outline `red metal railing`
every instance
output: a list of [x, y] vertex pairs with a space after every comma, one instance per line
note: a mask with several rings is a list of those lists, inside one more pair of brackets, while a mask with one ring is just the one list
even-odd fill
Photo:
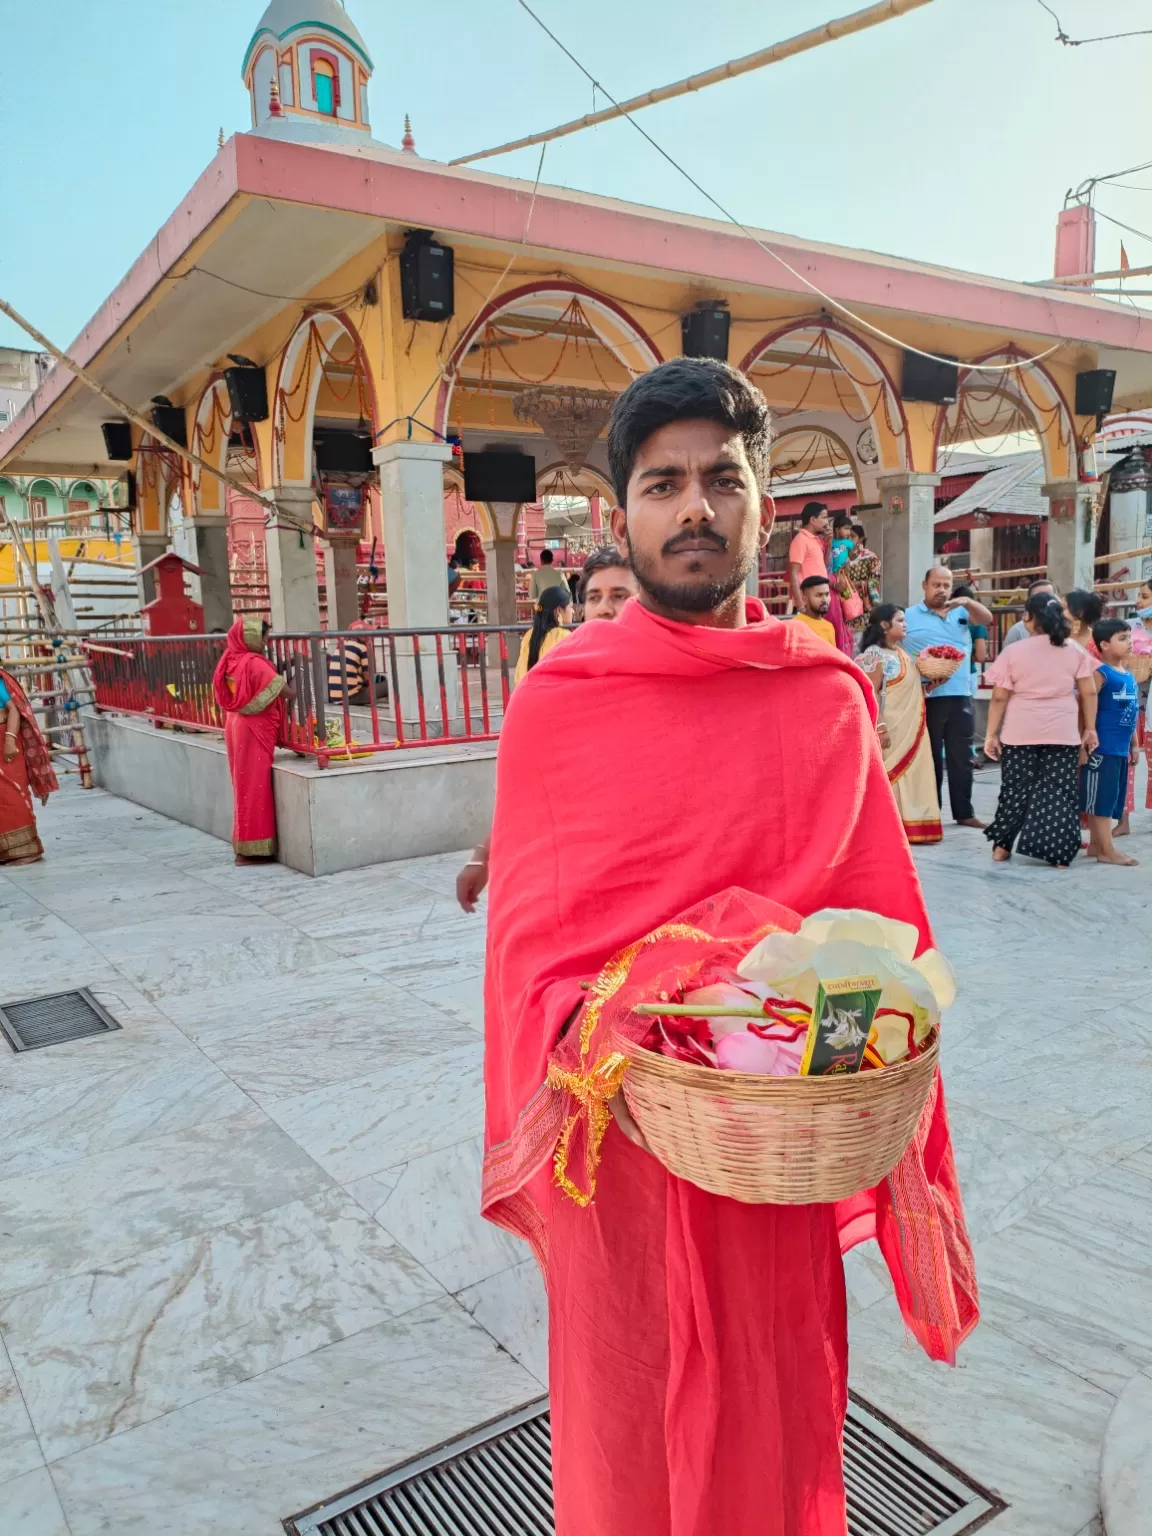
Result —
[[[521, 626], [504, 627], [468, 624], [439, 629], [389, 629], [269, 636], [268, 659], [291, 682], [293, 696], [287, 704], [283, 745], [317, 758], [322, 766], [395, 749], [495, 740], [509, 697]], [[115, 640], [115, 646], [90, 654], [97, 709], [139, 716], [186, 728], [222, 732], [224, 719], [213, 694], [213, 673], [226, 643], [222, 635]]]

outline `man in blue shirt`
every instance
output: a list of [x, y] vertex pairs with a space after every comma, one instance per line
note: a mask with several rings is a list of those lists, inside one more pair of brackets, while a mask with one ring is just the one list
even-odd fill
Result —
[[928, 646], [949, 645], [963, 652], [964, 658], [952, 677], [928, 690], [926, 700], [927, 726], [935, 768], [938, 798], [942, 798], [943, 773], [946, 763], [952, 816], [959, 825], [983, 829], [984, 824], [975, 817], [972, 804], [974, 711], [970, 677], [972, 643], [969, 622], [990, 627], [994, 619], [990, 611], [973, 597], [952, 597], [953, 576], [945, 565], [930, 568], [923, 581], [924, 601], [906, 609], [907, 634], [901, 645], [913, 658]]

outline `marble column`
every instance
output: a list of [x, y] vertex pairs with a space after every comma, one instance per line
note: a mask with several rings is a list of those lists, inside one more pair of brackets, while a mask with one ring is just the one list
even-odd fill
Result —
[[486, 558], [487, 618], [489, 624], [509, 625], [517, 623], [515, 579], [516, 532], [521, 504], [514, 502], [493, 502], [488, 505], [495, 533], [492, 539], [483, 541]]
[[1100, 486], [1095, 482], [1060, 481], [1044, 484], [1041, 488], [1049, 503], [1047, 554], [1048, 576], [1061, 594], [1075, 589], [1092, 590], [1096, 579], [1095, 554], [1095, 518], [1093, 513]]
[[[1112, 469], [1111, 477], [1109, 550], [1115, 552], [1147, 548], [1152, 542], [1152, 457], [1147, 450], [1136, 449]], [[1152, 556], [1145, 555], [1118, 562], [1110, 568], [1110, 579], [1116, 578], [1120, 570], [1126, 569], [1133, 580], [1144, 580], [1152, 576]]]
[[[372, 457], [379, 470], [389, 623], [389, 629], [445, 629], [448, 625], [448, 584], [443, 492], [443, 466], [452, 460], [452, 448], [446, 444], [401, 441], [374, 448]], [[397, 642], [399, 698], [392, 703], [407, 729], [419, 722], [419, 695], [422, 690], [428, 734], [449, 734], [459, 713], [457, 671], [446, 651], [444, 672], [448, 720], [441, 718], [439, 676], [433, 640], [423, 641], [418, 672], [411, 640]]]
[[142, 607], [156, 598], [157, 590], [154, 571], [144, 575], [144, 569], [167, 551], [170, 546], [167, 534], [151, 532], [133, 534], [132, 538], [140, 606]]
[[922, 600], [924, 575], [934, 562], [934, 494], [941, 477], [933, 473], [899, 471], [878, 476], [877, 485], [882, 507], [880, 514], [870, 514], [869, 544], [882, 561], [881, 582], [883, 600], [908, 605]]
[[274, 492], [274, 515], [265, 530], [266, 554], [272, 628], [281, 633], [317, 632], [321, 627], [315, 563], [315, 543], [313, 533], [313, 491], [307, 486], [278, 487]]
[[357, 570], [357, 555], [358, 541], [349, 539], [333, 539], [325, 541], [323, 546], [328, 626], [329, 630], [347, 631], [359, 617], [359, 602]]
[[199, 582], [200, 600], [204, 608], [205, 633], [216, 634], [225, 633], [233, 621], [229, 569], [227, 524], [225, 520], [196, 518], [184, 524], [190, 548], [188, 556], [200, 569]]

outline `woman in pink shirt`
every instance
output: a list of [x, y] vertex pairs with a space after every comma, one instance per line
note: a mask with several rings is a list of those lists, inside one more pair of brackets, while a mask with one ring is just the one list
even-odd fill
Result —
[[1002, 760], [1001, 788], [996, 815], [985, 834], [993, 843], [993, 858], [999, 862], [1009, 859], [1015, 842], [1022, 855], [1041, 859], [1058, 868], [1067, 868], [1079, 850], [1078, 769], [1081, 748], [1090, 752], [1096, 748], [1096, 691], [1091, 677], [1098, 665], [1082, 647], [1069, 639], [1070, 626], [1058, 600], [1048, 593], [1037, 593], [1027, 601], [1024, 620], [1029, 637], [1003, 650], [984, 675], [993, 686], [984, 751], [987, 757]]

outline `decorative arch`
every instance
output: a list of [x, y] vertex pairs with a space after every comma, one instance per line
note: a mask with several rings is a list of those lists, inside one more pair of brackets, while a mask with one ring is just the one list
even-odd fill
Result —
[[[792, 437], [819, 434], [827, 439], [839, 449], [851, 468], [858, 501], [865, 500], [857, 456], [838, 433], [821, 422], [812, 420], [807, 422], [795, 421], [774, 435], [771, 449], [773, 465], [780, 445]], [[783, 483], [774, 488], [774, 494], [786, 494]]]
[[579, 471], [574, 473], [564, 461], [559, 459], [539, 470], [537, 476], [538, 487], [549, 478], [561, 474], [567, 478], [579, 492], [580, 487], [575, 483], [581, 480], [594, 482], [595, 493], [600, 495], [610, 507], [616, 505], [616, 494], [606, 474], [595, 466], [586, 462], [582, 464]]
[[1072, 415], [1060, 386], [1043, 364], [1037, 363], [1005, 373], [988, 371], [980, 365], [1016, 362], [1028, 355], [1023, 350], [1012, 344], [984, 355], [959, 369], [957, 399], [953, 405], [940, 407], [936, 419], [933, 466], [938, 467], [941, 443], [950, 420], [959, 423], [965, 408], [965, 396], [1006, 401], [1036, 434], [1042, 452], [1046, 482], [1073, 480], [1078, 476], [1075, 427]]
[[[872, 347], [844, 325], [826, 316], [794, 321], [764, 336], [748, 351], [739, 366], [747, 374], [771, 351], [795, 354], [796, 361], [772, 370], [780, 375], [793, 371], [813, 377], [827, 370], [835, 380], [844, 375], [850, 386], [850, 392], [860, 416], [853, 413], [837, 385], [842, 414], [860, 430], [867, 422], [872, 428], [879, 457], [878, 472], [909, 469], [909, 428], [900, 394], [883, 360]], [[795, 407], [773, 413], [777, 420], [785, 420], [803, 410], [809, 384], [804, 388]], [[848, 454], [855, 467], [856, 455]]]
[[[233, 421], [229, 394], [223, 376], [215, 376], [206, 386], [198, 402], [193, 427], [192, 450], [222, 473], [225, 469]], [[223, 516], [226, 506], [226, 492], [222, 482], [194, 467], [192, 474], [193, 505], [198, 513]]]
[[655, 366], [663, 360], [660, 352], [647, 334], [618, 302], [579, 282], [550, 280], [529, 283], [489, 301], [476, 315], [457, 340], [444, 369], [439, 388], [434, 426], [438, 436], [447, 436], [452, 396], [460, 366], [483, 327], [531, 302], [534, 306], [555, 307], [557, 319], [574, 299], [578, 299], [603, 344], [633, 378]]
[[353, 379], [344, 395], [337, 398], [347, 399], [355, 388], [361, 417], [375, 433], [378, 417], [374, 385], [360, 336], [347, 316], [341, 311], [319, 311], [308, 316], [299, 324], [282, 356], [276, 382], [272, 413], [272, 483], [277, 486], [310, 486], [312, 482], [312, 446], [317, 397], [327, 369], [334, 363], [344, 368], [353, 364]]

